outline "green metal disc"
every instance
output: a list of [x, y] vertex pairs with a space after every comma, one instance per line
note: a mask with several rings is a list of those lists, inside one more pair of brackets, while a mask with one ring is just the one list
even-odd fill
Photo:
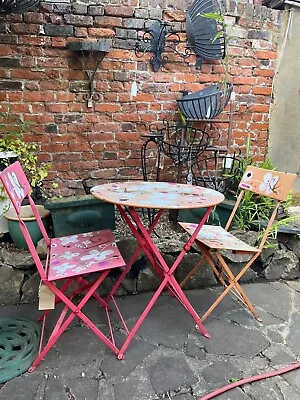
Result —
[[33, 321], [24, 318], [0, 317], [0, 383], [3, 383], [27, 371], [34, 360], [37, 356], [41, 329], [39, 324]]

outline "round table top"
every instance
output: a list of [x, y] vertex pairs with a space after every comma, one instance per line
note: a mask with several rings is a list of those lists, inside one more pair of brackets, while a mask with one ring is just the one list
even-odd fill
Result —
[[96, 186], [91, 189], [91, 194], [97, 198], [110, 203], [126, 206], [142, 208], [173, 209], [181, 209], [204, 208], [216, 205], [220, 203], [224, 200], [224, 195], [214, 190], [198, 186], [165, 182], [127, 181], [129, 182], [119, 182], [105, 184]]

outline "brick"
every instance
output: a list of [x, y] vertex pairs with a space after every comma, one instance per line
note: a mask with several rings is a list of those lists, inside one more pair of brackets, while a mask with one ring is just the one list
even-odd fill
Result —
[[260, 59], [264, 59], [268, 60], [271, 59], [275, 59], [277, 58], [277, 54], [276, 52], [268, 51], [256, 51], [255, 56], [256, 54], [256, 57]]
[[26, 12], [24, 15], [24, 22], [29, 23], [41, 24], [45, 22], [45, 16], [43, 13], [33, 12]]
[[59, 37], [64, 36], [74, 36], [74, 27], [70, 25], [60, 26], [59, 26], [52, 24], [45, 24], [44, 27], [45, 34], [49, 36], [55, 36]]
[[251, 39], [261, 39], [266, 40], [268, 41], [270, 37], [270, 33], [265, 31], [255, 30], [249, 30], [248, 33], [248, 38]]
[[72, 4], [72, 13], [77, 14], [87, 15], [88, 13], [88, 9], [87, 5], [79, 4]]
[[10, 80], [11, 81], [4, 80], [0, 80], [0, 90], [21, 90], [22, 88], [22, 82], [18, 81]]
[[54, 123], [50, 124], [46, 124], [45, 127], [45, 132], [48, 133], [58, 133], [59, 131], [58, 125], [57, 124], [53, 124]]
[[68, 14], [64, 16], [64, 18], [68, 25], [80, 26], [80, 27], [84, 26], [85, 27], [89, 27], [93, 25], [93, 18], [90, 16], [80, 15], [76, 15]]
[[123, 23], [123, 22], [122, 18], [118, 17], [100, 16], [102, 17], [95, 17], [95, 26], [103, 27], [116, 28], [121, 28]]
[[66, 2], [67, 3], [61, 3], [57, 2], [54, 4], [53, 11], [54, 13], [61, 14], [70, 14], [72, 11], [72, 6]]
[[75, 37], [88, 37], [88, 32], [87, 28], [77, 27], [75, 27]]
[[55, 38], [52, 38], [51, 41], [51, 46], [54, 47], [62, 48], [66, 47], [67, 44], [66, 39], [59, 37]]
[[20, 59], [16, 58], [12, 58], [6, 57], [8, 58], [2, 58], [1, 56], [0, 61], [0, 67], [9, 67], [7, 68], [14, 67], [19, 67], [20, 65]]
[[145, 20], [149, 18], [149, 13], [148, 9], [143, 8], [139, 8], [135, 10], [134, 15], [137, 18], [143, 19]]
[[273, 77], [275, 73], [276, 72], [272, 69], [266, 69], [256, 68], [254, 71], [254, 75], [256, 76], [269, 77]]
[[115, 36], [115, 32], [113, 29], [103, 28], [88, 28], [88, 34], [93, 37], [113, 37]]
[[134, 13], [134, 9], [133, 7], [123, 6], [105, 6], [104, 9], [106, 15], [122, 17], [132, 17]]
[[135, 29], [142, 29], [144, 25], [144, 21], [140, 19], [132, 18], [128, 18], [124, 20], [124, 24], [122, 25], [126, 28]]
[[17, 44], [18, 42], [18, 37], [17, 35], [5, 34], [0, 34], [0, 43], [7, 44]]
[[104, 15], [104, 7], [99, 5], [100, 6], [96, 5], [98, 6], [89, 6], [88, 9], [88, 14], [91, 15], [96, 16], [100, 16]]
[[121, 110], [121, 108], [119, 104], [95, 104], [95, 111], [104, 112], [109, 112], [113, 113], [114, 112], [120, 112]]
[[253, 87], [253, 91], [252, 89], [253, 94], [267, 95], [271, 95], [272, 91], [272, 88], [270, 87]]

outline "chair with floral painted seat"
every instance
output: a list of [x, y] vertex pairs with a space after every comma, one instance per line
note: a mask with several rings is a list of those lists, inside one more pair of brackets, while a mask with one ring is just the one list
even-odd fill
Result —
[[[113, 234], [109, 229], [63, 237], [50, 239], [41, 220], [39, 213], [30, 195], [31, 191], [30, 185], [19, 162], [15, 162], [0, 173], [0, 178], [18, 216], [20, 228], [34, 260], [41, 279], [39, 294], [40, 300], [40, 309], [46, 310], [40, 319], [43, 322], [39, 354], [28, 371], [33, 371], [67, 328], [75, 317], [79, 318], [117, 355], [119, 351], [115, 344], [108, 311], [108, 303], [95, 292], [113, 268], [123, 267], [125, 263], [115, 242]], [[25, 224], [22, 220], [20, 214], [20, 208], [23, 201], [27, 197], [32, 210], [48, 248], [48, 252], [45, 267], [42, 263]], [[91, 297], [95, 298], [101, 306], [105, 308], [111, 335], [106, 336], [81, 310]], [[64, 303], [63, 309], [45, 346], [43, 348], [43, 340], [46, 318], [51, 310], [60, 302]], [[76, 295], [82, 295], [76, 303]]]
[[[206, 261], [213, 271], [224, 289], [220, 295], [204, 314], [201, 319], [202, 321], [206, 319], [215, 308], [224, 298], [228, 293], [232, 293], [236, 297], [250, 310], [256, 319], [260, 319], [257, 312], [242, 288], [239, 283], [240, 280], [261, 253], [275, 219], [280, 203], [285, 200], [297, 175], [295, 174], [267, 170], [251, 166], [248, 166], [240, 182], [239, 187], [241, 190], [234, 207], [225, 227], [208, 225], [204, 225], [197, 236], [195, 242], [202, 253], [202, 257], [181, 283], [180, 287], [184, 287], [191, 277], [194, 276], [200, 267]], [[268, 222], [267, 226], [257, 247], [252, 246], [239, 239], [228, 231], [245, 193], [245, 191], [249, 191], [261, 196], [266, 196], [274, 199], [274, 208]], [[221, 252], [225, 250], [237, 254], [244, 255], [248, 255], [245, 265], [241, 268], [239, 273], [235, 276], [226, 262], [223, 253]], [[191, 236], [198, 224], [180, 222], [179, 223]]]

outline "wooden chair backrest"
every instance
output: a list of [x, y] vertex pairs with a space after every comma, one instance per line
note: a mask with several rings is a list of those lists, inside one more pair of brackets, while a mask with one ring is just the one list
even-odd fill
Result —
[[275, 200], [274, 208], [267, 225], [259, 245], [259, 249], [261, 251], [266, 241], [270, 230], [275, 220], [277, 211], [281, 201], [285, 200], [296, 178], [296, 174], [273, 171], [251, 166], [248, 166], [240, 182], [239, 186], [242, 190], [237, 200], [226, 225], [225, 230], [229, 229], [238, 208], [246, 190], [250, 191], [256, 194], [269, 197]]
[[240, 189], [248, 190], [254, 193], [272, 198], [277, 200], [284, 201], [286, 198], [296, 178], [296, 174], [268, 170], [252, 166], [248, 166], [243, 176], [239, 185]]

